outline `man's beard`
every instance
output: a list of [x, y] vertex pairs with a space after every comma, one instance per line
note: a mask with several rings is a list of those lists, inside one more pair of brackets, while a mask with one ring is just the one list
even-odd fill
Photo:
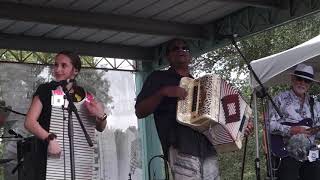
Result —
[[302, 86], [293, 86], [293, 88], [296, 94], [300, 95], [304, 95], [307, 91], [307, 88]]

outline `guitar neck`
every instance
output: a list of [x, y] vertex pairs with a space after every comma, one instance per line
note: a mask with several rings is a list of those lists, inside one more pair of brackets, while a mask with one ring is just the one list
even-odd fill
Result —
[[313, 126], [315, 127], [311, 127], [307, 129], [307, 131], [311, 131], [311, 132], [315, 133], [320, 131], [320, 126]]

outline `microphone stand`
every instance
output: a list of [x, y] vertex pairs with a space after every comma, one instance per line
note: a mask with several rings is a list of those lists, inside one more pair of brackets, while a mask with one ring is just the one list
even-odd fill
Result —
[[[268, 114], [268, 108], [266, 106], [262, 106], [266, 109], [263, 111], [267, 113], [264, 114], [264, 121], [268, 122], [266, 123], [264, 123], [265, 132], [266, 150], [267, 155], [267, 159], [270, 159], [266, 162], [269, 164], [267, 164], [269, 168], [268, 169], [269, 175], [271, 179], [272, 180], [275, 174], [274, 169], [272, 165], [271, 148], [270, 150], [271, 145], [270, 140], [271, 137], [269, 131], [270, 128], [269, 117], [266, 117], [266, 114]], [[262, 100], [262, 105], [265, 101]]]
[[20, 141], [24, 139], [23, 136], [15, 132], [11, 129], [8, 131], [10, 135], [14, 135], [12, 136], [3, 136], [5, 135], [0, 136], [0, 140], [1, 139], [5, 140], [9, 142], [10, 141]]
[[248, 141], [248, 137], [245, 137], [245, 144], [244, 149], [242, 162], [241, 171], [241, 180], [243, 180], [244, 176], [245, 162], [246, 158], [246, 154]]
[[[244, 176], [244, 172], [245, 166], [246, 156], [248, 141], [248, 136], [246, 136], [245, 139], [245, 143], [244, 148], [242, 161], [241, 174], [241, 180], [243, 180]], [[252, 108], [253, 96], [253, 94], [251, 94], [250, 103], [250, 108]]]
[[26, 116], [26, 114], [24, 113], [20, 113], [22, 112], [15, 111], [10, 108], [2, 106], [0, 106], [0, 109], [2, 109], [6, 111], [10, 111], [11, 112], [19, 115]]
[[23, 140], [24, 138], [16, 136], [0, 136], [0, 139], [2, 139], [8, 142], [11, 141], [11, 142]]
[[94, 146], [93, 145], [92, 141], [85, 128], [80, 117], [77, 109], [73, 102], [73, 101], [68, 91], [67, 86], [68, 82], [61, 84], [63, 90], [65, 94], [65, 97], [68, 102], [68, 134], [69, 140], [70, 156], [71, 174], [71, 179], [74, 180], [75, 180], [75, 164], [74, 145], [74, 134], [72, 117], [72, 113], [73, 111], [77, 118], [83, 132], [90, 147]]
[[[282, 119], [283, 117], [283, 116], [278, 107], [275, 103], [270, 95], [266, 90], [266, 89], [258, 77], [250, 64], [250, 63], [242, 53], [236, 43], [234, 35], [230, 37], [229, 38], [236, 49], [240, 55], [247, 65], [249, 70], [252, 74], [254, 78], [258, 83], [261, 89], [262, 93], [264, 93], [268, 99], [271, 103], [275, 110]], [[260, 180], [260, 161], [259, 156], [257, 151], [257, 156], [255, 160], [256, 178], [258, 180]], [[270, 152], [270, 147], [269, 139], [270, 138], [266, 138], [267, 143], [267, 151]], [[276, 179], [275, 178], [273, 175], [272, 171], [270, 175], [271, 179], [272, 180]], [[266, 133], [267, 137], [269, 137], [269, 129], [266, 129]], [[271, 159], [268, 158], [270, 162], [267, 163], [270, 164], [271, 164]], [[270, 128], [269, 127], [267, 124], [266, 128]], [[256, 124], [256, 128], [257, 126], [257, 122], [255, 122]], [[264, 122], [268, 124], [269, 124], [269, 122]], [[258, 135], [256, 132], [256, 138]], [[270, 153], [269, 153], [269, 157], [271, 157]], [[255, 131], [257, 132], [257, 130]], [[258, 152], [258, 149], [257, 150]]]
[[17, 140], [23, 139], [23, 138], [15, 136], [0, 136], [0, 139], [19, 139]]
[[17, 165], [12, 169], [11, 174], [15, 174], [16, 171], [22, 166], [24, 162], [24, 158], [20, 150], [25, 151], [25, 149], [22, 149], [22, 140], [24, 140], [24, 137], [21, 135], [15, 132], [15, 131], [11, 129], [8, 132], [9, 134], [13, 134], [15, 138], [19, 138], [20, 139], [17, 143]]
[[19, 158], [17, 165], [12, 169], [11, 174], [15, 174], [16, 171], [21, 167], [24, 162], [23, 158], [21, 158], [20, 160]]

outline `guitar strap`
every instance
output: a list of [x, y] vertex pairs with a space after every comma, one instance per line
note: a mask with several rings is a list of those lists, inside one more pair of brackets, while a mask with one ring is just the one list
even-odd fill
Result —
[[314, 107], [313, 109], [314, 105], [314, 98], [311, 96], [310, 96], [309, 100], [310, 108], [311, 116], [313, 123], [314, 121]]

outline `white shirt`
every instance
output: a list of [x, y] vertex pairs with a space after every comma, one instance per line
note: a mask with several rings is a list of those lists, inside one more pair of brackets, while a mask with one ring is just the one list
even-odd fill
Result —
[[[280, 118], [280, 117], [272, 106], [270, 105], [269, 111], [270, 123], [270, 132], [273, 134], [278, 134], [284, 136], [290, 136], [290, 126], [280, 124], [284, 122], [297, 123], [304, 119], [309, 118], [311, 118], [311, 114], [309, 100], [310, 96], [307, 94], [305, 97], [304, 103], [302, 105], [300, 99], [293, 91], [294, 90], [288, 90], [277, 95], [274, 99], [275, 104], [278, 106], [284, 118]], [[320, 103], [316, 100], [314, 100], [314, 105], [313, 107], [314, 111], [314, 115], [313, 126], [320, 125]]]

